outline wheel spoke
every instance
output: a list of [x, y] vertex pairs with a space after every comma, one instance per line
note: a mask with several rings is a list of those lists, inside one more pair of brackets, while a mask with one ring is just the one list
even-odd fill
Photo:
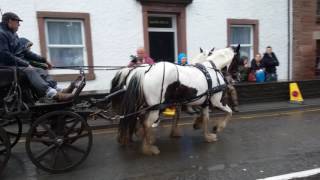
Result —
[[74, 131], [74, 127], [75, 128], [77, 124], [80, 124], [78, 123], [82, 121], [76, 121], [69, 127], [68, 128], [68, 129], [66, 133], [65, 132], [65, 136], [69, 135], [72, 131], [73, 129]]
[[7, 131], [7, 133], [10, 137], [11, 136], [17, 137], [18, 135], [18, 134], [13, 132]]
[[54, 144], [50, 145], [49, 147], [47, 147], [40, 152], [42, 153], [39, 153], [36, 157], [35, 155], [35, 159], [38, 161], [41, 161], [41, 159], [52, 151], [56, 146]]
[[87, 153], [86, 152], [86, 151], [77, 147], [70, 144], [64, 144], [66, 148], [67, 146], [68, 148], [83, 154]]
[[49, 135], [51, 135], [51, 138], [55, 138], [56, 136], [56, 135], [46, 124], [42, 123], [39, 125], [41, 126], [46, 130], [48, 131]]
[[57, 162], [58, 156], [57, 158], [59, 151], [60, 151], [58, 147], [57, 147], [54, 152], [54, 155], [52, 157], [52, 168], [55, 169]]
[[66, 141], [70, 141], [68, 140], [74, 141], [84, 137], [90, 136], [89, 135], [88, 131], [87, 133], [75, 136], [71, 137], [69, 137], [65, 138]]
[[73, 162], [72, 161], [70, 157], [65, 151], [62, 147], [61, 150], [61, 151], [64, 158], [69, 164]]

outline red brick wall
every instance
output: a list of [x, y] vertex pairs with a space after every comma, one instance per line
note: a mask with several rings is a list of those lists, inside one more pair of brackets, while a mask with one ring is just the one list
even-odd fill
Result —
[[313, 39], [313, 33], [316, 29], [316, 0], [293, 0], [293, 53], [292, 72], [293, 80], [297, 80], [314, 79], [315, 77], [315, 70], [316, 48], [316, 40]]

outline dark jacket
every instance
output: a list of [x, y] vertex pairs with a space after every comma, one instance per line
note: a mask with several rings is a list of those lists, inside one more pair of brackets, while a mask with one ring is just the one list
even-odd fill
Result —
[[276, 73], [276, 66], [279, 66], [279, 62], [275, 54], [272, 51], [271, 55], [270, 55], [266, 53], [264, 55], [262, 59], [262, 62], [265, 67], [267, 73]]
[[7, 66], [13, 66], [17, 63], [18, 66], [25, 66], [25, 67], [29, 66], [29, 63], [21, 58], [17, 57], [15, 54], [16, 50], [17, 52], [19, 39], [17, 35], [17, 34], [10, 31], [6, 25], [2, 23], [0, 23], [0, 65]]
[[23, 59], [24, 60], [28, 61], [30, 63], [31, 61], [35, 61], [41, 63], [46, 63], [46, 59], [45, 58], [38, 55], [29, 50], [28, 45], [28, 44], [32, 42], [25, 38], [19, 38], [18, 45], [17, 49], [15, 53], [16, 56]]
[[251, 71], [256, 71], [257, 70], [265, 68], [264, 67], [264, 65], [261, 59], [260, 64], [257, 64], [257, 61], [254, 59], [252, 59], [251, 64]]

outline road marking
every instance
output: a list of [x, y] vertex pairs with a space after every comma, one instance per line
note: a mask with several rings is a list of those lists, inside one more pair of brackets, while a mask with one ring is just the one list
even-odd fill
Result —
[[295, 178], [299, 178], [308, 177], [313, 175], [320, 174], [320, 168], [315, 168], [317, 169], [314, 169], [303, 171], [291, 173], [277, 176], [265, 178], [263, 179], [257, 179], [260, 180], [287, 180]]

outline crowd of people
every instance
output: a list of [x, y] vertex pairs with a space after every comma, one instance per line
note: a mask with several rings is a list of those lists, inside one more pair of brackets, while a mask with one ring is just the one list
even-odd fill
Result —
[[277, 75], [276, 66], [279, 66], [279, 62], [274, 52], [273, 51], [271, 46], [266, 47], [266, 51], [262, 57], [260, 53], [256, 54], [254, 59], [251, 60], [251, 67], [250, 65], [248, 57], [242, 56], [240, 64], [238, 70], [239, 76], [238, 80], [241, 82], [247, 82], [245, 81], [254, 82], [266, 82], [277, 81]]

